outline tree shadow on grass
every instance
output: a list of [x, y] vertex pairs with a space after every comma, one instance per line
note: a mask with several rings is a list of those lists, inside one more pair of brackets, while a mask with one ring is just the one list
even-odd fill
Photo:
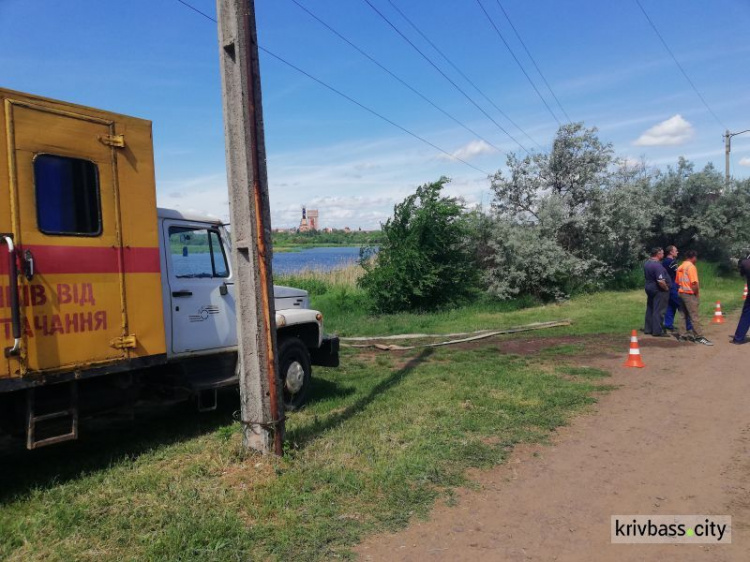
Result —
[[[82, 433], [79, 440], [31, 451], [24, 450], [22, 442], [0, 443], [0, 505], [26, 495], [35, 490], [44, 490], [101, 471], [126, 460], [135, 461], [143, 454], [214, 432], [220, 428], [235, 424], [233, 414], [240, 406], [236, 389], [229, 389], [222, 393], [217, 411], [199, 414], [190, 403], [140, 410], [133, 421], [105, 419], [92, 420], [82, 426]], [[365, 408], [378, 396], [397, 385], [412, 371], [432, 354], [433, 349], [427, 349], [378, 384], [368, 393], [343, 410], [319, 422], [316, 421], [288, 434], [289, 439], [298, 444], [305, 445], [321, 432], [340, 425]], [[319, 378], [314, 383], [310, 398], [318, 401], [333, 396], [343, 397], [352, 394], [353, 390]]]
[[239, 401], [235, 395], [228, 391], [221, 394], [218, 410], [208, 413], [199, 413], [188, 403], [138, 411], [135, 420], [104, 418], [94, 420], [82, 426], [83, 432], [78, 440], [30, 451], [23, 448], [23, 443], [11, 442], [0, 444], [0, 474], [2, 481], [0, 488], [0, 504], [25, 495], [34, 490], [55, 486], [100, 471], [125, 460], [134, 461], [146, 453], [216, 431], [220, 427], [234, 424], [233, 412], [239, 408]]
[[401, 368], [395, 371], [389, 376], [374, 387], [365, 395], [343, 410], [321, 420], [317, 418], [310, 423], [287, 433], [286, 439], [294, 443], [297, 447], [302, 448], [308, 444], [320, 433], [339, 426], [364, 409], [380, 395], [398, 385], [415, 369], [432, 355], [434, 351], [432, 348], [426, 348], [413, 358]]

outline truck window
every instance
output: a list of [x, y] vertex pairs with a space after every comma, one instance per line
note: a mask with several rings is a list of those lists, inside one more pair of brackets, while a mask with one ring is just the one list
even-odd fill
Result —
[[34, 177], [38, 228], [43, 234], [78, 236], [99, 236], [102, 231], [101, 210], [99, 192], [99, 176], [96, 164], [87, 160], [44, 154], [39, 154], [34, 160]]
[[217, 231], [201, 228], [179, 227], [169, 227], [170, 256], [173, 272], [177, 278], [225, 278], [229, 276], [229, 272], [225, 254]]
[[214, 231], [209, 231], [209, 238], [211, 247], [213, 267], [214, 276], [216, 277], [225, 278], [229, 276], [226, 257], [223, 246], [222, 246], [220, 237], [218, 232]]

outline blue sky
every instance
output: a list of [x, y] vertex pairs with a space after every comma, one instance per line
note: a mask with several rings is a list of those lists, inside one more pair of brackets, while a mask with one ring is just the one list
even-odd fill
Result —
[[[303, 204], [320, 210], [321, 226], [375, 228], [391, 214], [394, 205], [419, 185], [446, 175], [453, 179], [448, 191], [472, 204], [489, 203], [490, 189], [486, 174], [503, 168], [507, 151], [548, 149], [558, 125], [511, 56], [479, 5], [485, 8], [560, 122], [566, 119], [501, 12], [502, 5], [571, 120], [598, 127], [602, 140], [613, 143], [618, 156], [665, 169], [683, 155], [700, 167], [710, 161], [724, 171], [723, 131], [727, 126], [732, 131], [750, 130], [749, 45], [750, 4], [743, 0], [640, 0], [644, 8], [718, 119], [709, 112], [679, 70], [634, 0], [525, 1], [519, 0], [368, 0], [485, 111], [478, 110], [363, 0], [296, 0], [462, 124], [447, 117], [379, 68], [289, 0], [257, 0], [256, 7], [260, 45], [445, 151], [441, 152], [353, 104], [268, 55], [260, 54], [273, 227], [295, 226]], [[68, 0], [0, 0], [0, 86], [147, 118], [153, 121], [159, 205], [227, 217], [225, 162], [216, 25], [174, 0]], [[750, 133], [733, 138], [731, 172], [736, 177], [750, 177]], [[491, 105], [419, 36], [394, 6], [410, 19], [495, 105]], [[187, 0], [213, 18], [217, 13], [212, 0]], [[444, 153], [464, 159], [472, 168]]]

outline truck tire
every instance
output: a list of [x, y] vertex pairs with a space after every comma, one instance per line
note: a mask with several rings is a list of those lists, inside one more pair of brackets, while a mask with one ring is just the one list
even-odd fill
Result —
[[281, 340], [279, 344], [279, 366], [283, 389], [283, 401], [286, 410], [291, 411], [299, 409], [305, 402], [311, 383], [311, 362], [310, 355], [305, 345], [297, 337], [289, 337]]

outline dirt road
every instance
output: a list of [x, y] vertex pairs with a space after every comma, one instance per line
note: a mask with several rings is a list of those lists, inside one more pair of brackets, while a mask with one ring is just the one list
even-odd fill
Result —
[[[624, 337], [622, 354], [594, 362], [613, 373], [611, 382], [622, 387], [601, 398], [593, 413], [580, 416], [554, 436], [552, 445], [518, 447], [506, 465], [474, 475], [480, 487], [477, 491], [461, 490], [457, 507], [437, 506], [428, 522], [416, 522], [399, 534], [373, 537], [357, 548], [361, 560], [478, 561], [670, 561], [750, 561], [750, 345], [731, 346], [727, 336], [736, 327], [736, 317], [730, 317], [726, 324], [709, 326], [708, 335], [716, 344], [713, 348], [646, 337], [640, 339], [646, 369], [622, 368], [629, 340]], [[732, 515], [732, 545], [639, 545], [610, 543], [610, 516], [616, 514], [697, 514]]]

